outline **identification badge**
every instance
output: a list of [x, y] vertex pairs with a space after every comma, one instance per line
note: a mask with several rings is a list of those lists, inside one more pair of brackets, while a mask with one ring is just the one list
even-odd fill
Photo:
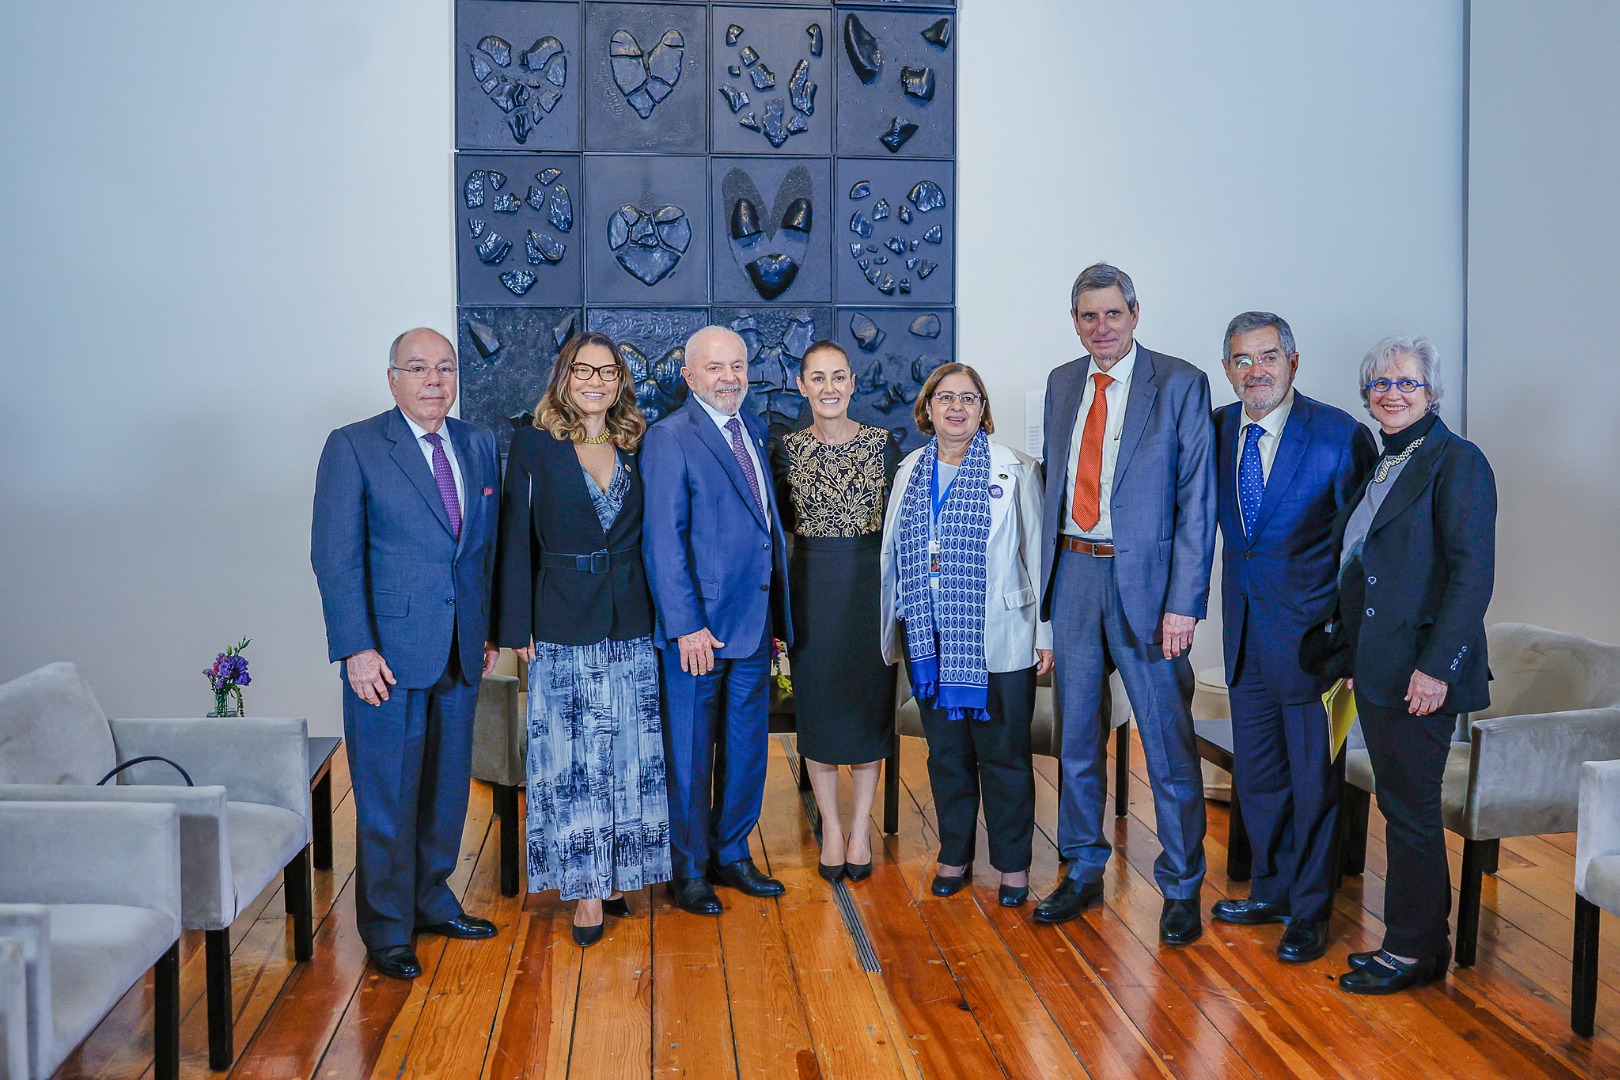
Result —
[[938, 540], [929, 540], [929, 558], [928, 562], [930, 579], [929, 587], [936, 590], [940, 589], [941, 561], [941, 547]]

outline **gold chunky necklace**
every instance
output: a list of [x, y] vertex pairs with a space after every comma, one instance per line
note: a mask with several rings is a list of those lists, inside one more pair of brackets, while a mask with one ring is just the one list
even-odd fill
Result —
[[573, 441], [578, 444], [587, 445], [601, 445], [610, 441], [612, 437], [612, 431], [605, 429], [600, 435], [592, 437], [581, 435], [575, 436]]

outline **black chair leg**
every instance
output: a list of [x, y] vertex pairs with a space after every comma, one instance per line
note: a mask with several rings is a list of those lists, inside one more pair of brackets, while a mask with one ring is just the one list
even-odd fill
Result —
[[493, 784], [495, 808], [499, 823], [498, 841], [500, 865], [500, 889], [503, 896], [516, 896], [519, 891], [519, 828], [519, 791], [516, 785]]
[[[1129, 747], [1129, 720], [1115, 729], [1115, 750], [1116, 756], [1114, 781], [1115, 787], [1115, 818], [1125, 818], [1128, 814], [1128, 793], [1130, 776]], [[1104, 722], [1109, 718], [1105, 717]]]
[[209, 1042], [209, 1066], [212, 1071], [224, 1071], [229, 1069], [234, 1058], [230, 934], [229, 928], [205, 931], [206, 983], [207, 1017]]
[[1242, 814], [1240, 801], [1235, 790], [1235, 782], [1230, 804], [1228, 844], [1227, 876], [1230, 881], [1250, 881], [1252, 866], [1252, 849]]
[[1455, 960], [1458, 967], [1471, 967], [1476, 961], [1483, 871], [1487, 856], [1484, 850], [1486, 842], [1464, 839], [1455, 951]]
[[1479, 841], [1482, 849], [1481, 862], [1482, 874], [1494, 875], [1498, 872], [1499, 866], [1501, 839]]
[[1595, 1009], [1598, 980], [1599, 933], [1601, 909], [1577, 893], [1573, 942], [1571, 1026], [1576, 1035], [1589, 1038], [1594, 1034]]
[[332, 802], [331, 776], [329, 769], [314, 786], [311, 793], [313, 845], [313, 865], [316, 869], [331, 870], [333, 865]]
[[177, 1080], [179, 1073], [180, 1011], [179, 944], [177, 940], [159, 959], [153, 968], [154, 1008], [154, 1073], [157, 1080]]
[[284, 889], [287, 899], [288, 910], [293, 920], [295, 962], [309, 961], [313, 955], [313, 907], [312, 903], [311, 848], [306, 845], [284, 868]]
[[895, 835], [898, 831], [900, 776], [899, 772], [901, 740], [900, 734], [895, 733], [891, 752], [884, 766], [884, 809], [883, 832], [887, 835]]

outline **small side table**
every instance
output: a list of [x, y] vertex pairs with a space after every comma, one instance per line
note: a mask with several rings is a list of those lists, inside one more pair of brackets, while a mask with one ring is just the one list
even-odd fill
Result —
[[333, 864], [332, 843], [332, 798], [330, 769], [332, 759], [343, 740], [336, 737], [309, 737], [308, 742], [308, 758], [310, 773], [312, 820], [312, 863], [315, 869], [330, 870]]

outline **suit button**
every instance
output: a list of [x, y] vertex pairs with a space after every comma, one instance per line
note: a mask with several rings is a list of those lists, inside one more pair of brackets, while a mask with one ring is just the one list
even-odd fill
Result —
[[1370, 607], [1365, 610], [1365, 616], [1369, 618], [1375, 616], [1375, 609]]
[[1378, 580], [1376, 576], [1368, 576], [1367, 580], [1367, 584], [1372, 585], [1376, 585]]
[[761, 591], [769, 591], [769, 584], [765, 584], [760, 586]]
[[1251, 551], [1245, 553], [1245, 559], [1253, 559], [1255, 554]]
[[453, 606], [455, 602], [454, 598], [450, 598], [446, 600], [446, 604]]
[[770, 542], [765, 542], [762, 546], [763, 550], [770, 550], [771, 546]]

